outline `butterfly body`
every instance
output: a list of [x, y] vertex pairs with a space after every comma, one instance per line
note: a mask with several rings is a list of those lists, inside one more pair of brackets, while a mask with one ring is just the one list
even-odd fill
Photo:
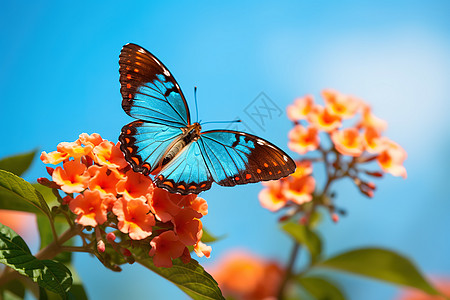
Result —
[[167, 68], [149, 52], [136, 44], [126, 44], [122, 50], [119, 61], [121, 90], [123, 99], [122, 106], [125, 112], [138, 120], [124, 126], [120, 135], [121, 149], [134, 171], [147, 175], [151, 174], [155, 175], [154, 181], [156, 185], [171, 192], [184, 194], [199, 193], [210, 188], [213, 181], [223, 186], [231, 186], [267, 180], [275, 180], [295, 172], [295, 164], [289, 156], [270, 142], [253, 135], [241, 132], [228, 130], [214, 130], [202, 132], [200, 124], [196, 122], [191, 124], [188, 106], [179, 86]]

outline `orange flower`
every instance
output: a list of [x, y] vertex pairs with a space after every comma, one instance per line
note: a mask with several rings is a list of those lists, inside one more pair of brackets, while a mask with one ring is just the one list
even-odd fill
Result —
[[112, 210], [114, 214], [118, 217], [118, 229], [124, 233], [128, 233], [131, 239], [136, 240], [140, 240], [146, 238], [152, 234], [152, 228], [155, 224], [155, 220], [153, 214], [149, 213], [150, 211], [150, 206], [140, 200], [127, 200], [122, 197], [115, 202]]
[[59, 143], [57, 147], [57, 151], [63, 153], [67, 153], [70, 157], [74, 157], [76, 159], [88, 154], [92, 151], [93, 147], [90, 145], [88, 145], [84, 147], [82, 146], [80, 141], [76, 140], [78, 141], [72, 142], [63, 142]]
[[103, 140], [99, 134], [95, 133], [88, 135], [87, 133], [83, 133], [79, 135], [79, 139], [80, 143], [86, 146], [90, 145], [92, 148], [100, 144]]
[[344, 155], [348, 155], [356, 157], [361, 155], [364, 150], [363, 146], [363, 141], [361, 136], [356, 128], [347, 128], [342, 130], [333, 132], [331, 135], [331, 138], [337, 151]]
[[44, 150], [41, 154], [40, 159], [46, 164], [51, 164], [55, 165], [60, 163], [64, 161], [65, 160], [69, 159], [70, 155], [67, 153], [60, 152], [58, 151], [54, 151], [47, 154]]
[[167, 222], [172, 220], [173, 216], [179, 213], [181, 207], [174, 203], [172, 200], [173, 199], [176, 201], [180, 199], [182, 195], [172, 194], [165, 190], [160, 188], [155, 188], [154, 191], [153, 196], [149, 199], [152, 211], [155, 215], [157, 219], [163, 222]]
[[387, 122], [375, 116], [371, 111], [371, 110], [370, 106], [366, 105], [362, 107], [362, 119], [359, 124], [359, 126], [367, 128], [368, 127], [372, 127], [376, 129], [377, 131], [382, 132], [386, 130], [387, 128]]
[[91, 178], [89, 182], [89, 188], [92, 190], [98, 189], [102, 194], [110, 194], [114, 196], [117, 194], [116, 189], [116, 185], [123, 176], [117, 172], [113, 172], [105, 166], [92, 165], [88, 169], [89, 175], [90, 173]]
[[363, 137], [364, 137], [364, 143], [366, 151], [370, 153], [375, 154], [379, 153], [383, 148], [385, 144], [386, 138], [382, 137], [381, 134], [376, 128], [372, 127], [367, 127], [365, 129]]
[[78, 195], [75, 199], [72, 199], [69, 203], [69, 207], [72, 212], [78, 215], [75, 221], [79, 224], [86, 226], [91, 226], [95, 227], [99, 224], [103, 224], [107, 219], [107, 209], [109, 201], [111, 201], [116, 197], [108, 196], [102, 198], [100, 193], [97, 189], [93, 191], [87, 190], [82, 194]]
[[160, 267], [172, 267], [172, 259], [175, 259], [183, 255], [186, 247], [179, 239], [177, 235], [172, 231], [166, 231], [152, 239], [150, 243], [152, 248], [149, 252], [149, 256], [152, 256], [155, 266]]
[[266, 188], [260, 191], [259, 195], [259, 199], [261, 206], [273, 212], [277, 211], [286, 206], [287, 200], [283, 192], [286, 186], [285, 180], [281, 179], [277, 181], [270, 181], [261, 183], [268, 188]]
[[57, 167], [53, 172], [52, 177], [53, 181], [57, 183], [65, 193], [77, 193], [81, 192], [87, 188], [90, 178], [89, 174], [85, 165], [77, 161], [68, 161], [63, 164], [63, 168]]
[[382, 170], [395, 176], [401, 176], [406, 179], [407, 173], [403, 165], [404, 160], [407, 158], [407, 154], [405, 150], [399, 145], [393, 141], [386, 139], [384, 145], [384, 149], [377, 158], [377, 160], [382, 169]]
[[352, 118], [358, 110], [360, 106], [360, 102], [355, 98], [351, 96], [345, 95], [333, 90], [322, 90], [322, 96], [325, 101], [325, 105], [326, 109], [330, 111], [331, 113], [344, 119]]
[[208, 214], [208, 205], [205, 199], [204, 199], [200, 197], [196, 197], [192, 203], [190, 205], [191, 208], [200, 213], [204, 216]]
[[148, 177], [139, 173], [132, 171], [134, 170], [130, 170], [125, 173], [126, 176], [119, 180], [116, 186], [117, 193], [122, 195], [126, 200], [139, 199], [145, 202], [153, 193], [154, 186], [152, 180]]
[[315, 105], [312, 109], [308, 116], [308, 121], [314, 126], [318, 129], [323, 131], [330, 132], [340, 127], [341, 125], [341, 119], [339, 116], [335, 115], [331, 112], [320, 105]]
[[291, 177], [300, 178], [309, 175], [311, 175], [313, 171], [312, 164], [312, 162], [308, 160], [302, 160], [300, 161], [296, 161], [296, 169], [294, 173], [289, 176]]
[[199, 218], [203, 217], [201, 214], [190, 208], [184, 208], [177, 214], [173, 217], [172, 222], [174, 225], [174, 231], [178, 236], [180, 241], [187, 246], [195, 245], [201, 237], [202, 224]]
[[119, 142], [115, 145], [111, 142], [105, 140], [98, 145], [94, 147], [92, 152], [93, 154], [93, 158], [96, 163], [100, 165], [105, 165], [110, 168], [114, 168], [121, 169], [128, 165], [120, 148], [120, 144]]
[[194, 252], [198, 255], [196, 256], [201, 257], [205, 256], [208, 258], [209, 258], [212, 250], [212, 247], [205, 244], [199, 240], [194, 246]]
[[283, 192], [286, 198], [295, 203], [300, 205], [312, 200], [312, 194], [315, 188], [315, 179], [311, 176], [305, 176], [300, 178], [292, 177], [288, 183], [287, 188]]
[[319, 145], [319, 140], [318, 129], [314, 127], [310, 127], [306, 128], [301, 125], [296, 125], [289, 133], [289, 140], [288, 147], [292, 150], [300, 154], [304, 154], [310, 151], [313, 151], [317, 149]]
[[266, 299], [275, 299], [277, 291], [279, 287], [284, 272], [277, 262], [264, 260], [252, 254], [236, 250], [227, 254], [217, 265], [211, 272], [213, 274], [225, 296], [237, 299], [247, 300]]
[[295, 122], [301, 120], [306, 120], [308, 115], [313, 107], [314, 103], [313, 97], [310, 95], [306, 95], [305, 97], [301, 98], [297, 98], [294, 102], [294, 104], [287, 107], [287, 114], [289, 119]]

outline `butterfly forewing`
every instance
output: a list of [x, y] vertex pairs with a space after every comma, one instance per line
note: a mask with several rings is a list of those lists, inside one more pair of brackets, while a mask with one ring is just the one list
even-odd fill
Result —
[[274, 180], [287, 176], [295, 171], [295, 162], [285, 153], [280, 149], [271, 143], [256, 136], [241, 132], [225, 130], [215, 130], [202, 133], [199, 141], [203, 155], [214, 181], [223, 186], [232, 186], [240, 184], [252, 183], [261, 181]]
[[179, 127], [183, 127], [190, 124], [189, 110], [183, 94], [178, 84], [167, 68], [154, 56], [150, 52], [139, 46], [134, 44], [128, 44], [123, 47], [120, 55], [119, 66], [122, 100], [122, 106], [125, 112], [136, 119]]

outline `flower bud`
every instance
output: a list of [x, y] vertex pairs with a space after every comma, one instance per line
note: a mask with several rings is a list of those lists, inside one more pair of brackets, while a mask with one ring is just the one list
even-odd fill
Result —
[[115, 241], [116, 237], [114, 233], [112, 232], [111, 232], [107, 234], [106, 237], [108, 241], [109, 243], [110, 241], [110, 243]]
[[44, 177], [41, 177], [37, 179], [37, 182], [42, 185], [54, 189], [52, 188], [59, 189], [59, 187], [54, 181], [50, 181], [50, 180]]
[[47, 173], [51, 176], [52, 176], [54, 169], [54, 168], [46, 166], [48, 167], [46, 167]]
[[105, 242], [104, 244], [103, 240], [99, 240], [97, 243], [97, 250], [102, 253], [105, 252]]
[[339, 215], [335, 213], [332, 213], [331, 217], [332, 217], [333, 222], [336, 223], [339, 221]]

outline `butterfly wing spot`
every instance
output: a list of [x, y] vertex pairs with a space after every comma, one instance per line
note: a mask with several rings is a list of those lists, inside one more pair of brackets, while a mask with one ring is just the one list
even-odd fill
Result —
[[130, 158], [135, 162], [136, 165], [138, 165], [140, 164], [140, 160], [136, 157], [133, 156], [133, 157]]
[[250, 174], [246, 174], [246, 178], [247, 180], [251, 178], [253, 176]]
[[206, 184], [204, 183], [199, 187], [201, 188], [205, 188], [206, 186]]
[[186, 189], [184, 185], [178, 185], [178, 187], [176, 188], [183, 190], [185, 190]]
[[238, 181], [241, 179], [239, 177], [235, 177], [235, 180]]
[[163, 181], [163, 184], [168, 186], [172, 188], [173, 188], [173, 183], [169, 181], [165, 181], [164, 183]]
[[274, 161], [273, 160], [273, 165], [276, 166], [278, 166], [278, 164]]
[[194, 190], [192, 189], [197, 189], [197, 187], [193, 185], [188, 188], [191, 189]]
[[266, 163], [264, 163], [264, 167], [268, 168], [266, 167], [270, 166]]
[[281, 174], [281, 170], [280, 170], [276, 173]]
[[129, 82], [127, 85], [128, 90], [129, 89], [131, 88], [131, 84]]
[[131, 74], [127, 74], [127, 78], [129, 81], [132, 77]]
[[269, 175], [272, 175], [273, 174], [270, 170], [269, 173]]
[[257, 168], [259, 169], [256, 170], [259, 175], [262, 171], [261, 170], [261, 169]]
[[136, 68], [135, 67], [134, 72], [138, 73], [139, 71], [140, 70]]

